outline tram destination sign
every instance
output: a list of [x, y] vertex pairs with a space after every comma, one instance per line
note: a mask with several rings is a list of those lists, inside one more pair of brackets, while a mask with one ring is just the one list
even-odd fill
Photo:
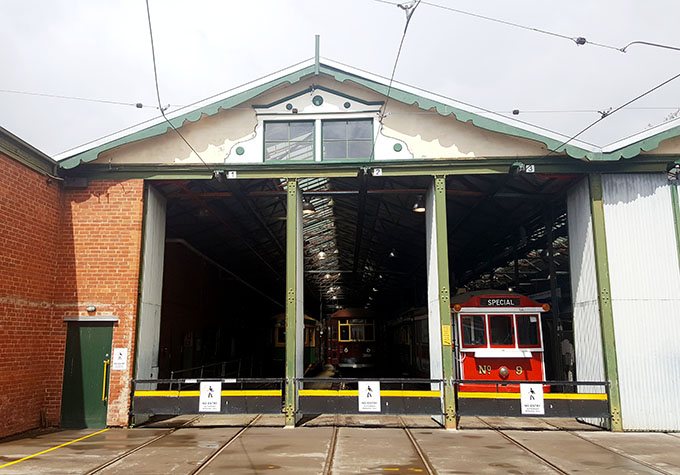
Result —
[[480, 298], [480, 306], [487, 307], [520, 307], [520, 297], [492, 297], [490, 298]]

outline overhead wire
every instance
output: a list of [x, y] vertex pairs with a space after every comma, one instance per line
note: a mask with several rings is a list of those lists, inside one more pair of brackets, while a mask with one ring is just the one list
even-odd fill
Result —
[[610, 111], [603, 112], [600, 118], [599, 118], [584, 128], [564, 142], [550, 151], [544, 158], [560, 151], [559, 149], [566, 146], [568, 144], [600, 122], [617, 112], [625, 108], [629, 105], [646, 96], [680, 77], [680, 73], [668, 79], [621, 105]]
[[[623, 47], [617, 47], [612, 45], [590, 41], [582, 36], [570, 36], [539, 28], [529, 26], [513, 22], [471, 12], [423, 0], [423, 4], [433, 7], [476, 18], [538, 33], [572, 41], [578, 46], [582, 46], [587, 44], [608, 49], [617, 51], [622, 53], [626, 53], [627, 48], [637, 44], [673, 50], [680, 51], [680, 47], [678, 47], [651, 42], [643, 41], [634, 41], [629, 43]], [[394, 5], [399, 5], [397, 3], [386, 0], [373, 0], [379, 3]]]
[[387, 106], [389, 102], [391, 89], [404, 42], [412, 16], [422, 0], [418, 0], [414, 2], [401, 4], [393, 4], [405, 11], [406, 15], [406, 21], [397, 52], [390, 79], [388, 86], [385, 103], [382, 105], [378, 114], [378, 118], [379, 126], [372, 144], [370, 158], [373, 159], [375, 152], [375, 144], [382, 129], [383, 125], [383, 120], [387, 111]]
[[[74, 100], [97, 103], [129, 106], [137, 108], [144, 108], [161, 109], [157, 106], [153, 106], [145, 105], [140, 102], [135, 103], [131, 102], [125, 102], [109, 100], [89, 98], [74, 96], [35, 92], [29, 91], [24, 91], [5, 89], [0, 89], [0, 93], [7, 93], [23, 95], [35, 96], [70, 100]], [[170, 104], [166, 107], [178, 107], [180, 106]]]
[[215, 173], [211, 167], [206, 163], [198, 152], [187, 140], [183, 135], [166, 116], [164, 108], [163, 108], [160, 94], [157, 70], [155, 51], [152, 28], [152, 25], [150, 13], [149, 0], [145, 0], [147, 13], [152, 55], [156, 93], [161, 114], [164, 119], [198, 158], [209, 171], [213, 174]]

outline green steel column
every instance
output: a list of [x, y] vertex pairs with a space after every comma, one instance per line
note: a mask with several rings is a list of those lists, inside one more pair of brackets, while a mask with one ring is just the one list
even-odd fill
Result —
[[442, 363], [444, 383], [444, 399], [445, 421], [446, 428], [457, 429], [456, 403], [454, 387], [451, 381], [454, 379], [453, 354], [451, 343], [452, 336], [450, 298], [447, 221], [446, 206], [446, 187], [445, 176], [439, 175], [434, 177], [434, 193], [438, 280], [440, 315], [442, 334]]
[[600, 319], [604, 359], [605, 378], [611, 383], [609, 398], [612, 414], [611, 427], [612, 431], [622, 431], [621, 407], [613, 315], [610, 286], [607, 245], [603, 204], [602, 178], [600, 174], [590, 174], [589, 178], [595, 261]]
[[676, 238], [678, 264], [680, 268], [680, 206], [678, 194], [678, 185], [672, 182], [670, 183], [671, 191], [671, 195], [673, 211], [674, 223]]
[[296, 375], [296, 328], [297, 266], [297, 239], [298, 211], [297, 181], [291, 178], [287, 183], [287, 211], [286, 234], [286, 302], [285, 312], [286, 316], [285, 367], [285, 424], [289, 427], [294, 427], [296, 422], [295, 413], [297, 404]]

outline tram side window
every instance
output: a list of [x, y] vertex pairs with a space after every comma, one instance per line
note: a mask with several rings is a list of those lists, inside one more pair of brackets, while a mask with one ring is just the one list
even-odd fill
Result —
[[339, 326], [340, 332], [340, 336], [339, 340], [342, 341], [349, 341], [350, 339], [350, 329], [349, 325], [345, 325], [341, 324]]
[[518, 343], [520, 347], [536, 347], [540, 346], [539, 334], [538, 317], [537, 315], [516, 315], [517, 327]]
[[484, 317], [480, 315], [462, 315], [463, 343], [464, 346], [472, 346], [477, 347], [482, 346], [486, 346], [486, 335]]
[[306, 326], [304, 330], [304, 342], [306, 347], [314, 347], [315, 345], [315, 327], [307, 326]]
[[373, 325], [365, 325], [365, 337], [366, 341], [370, 341], [374, 340], [374, 329]]
[[364, 325], [352, 325], [351, 328], [351, 339], [354, 341], [361, 341], [365, 340], [365, 336]]
[[281, 326], [277, 327], [276, 328], [276, 342], [275, 342], [277, 346], [281, 346], [285, 345], [285, 327]]
[[512, 324], [512, 320], [511, 316], [503, 315], [497, 315], [493, 316], [489, 316], [490, 340], [492, 346], [513, 346], [514, 344]]

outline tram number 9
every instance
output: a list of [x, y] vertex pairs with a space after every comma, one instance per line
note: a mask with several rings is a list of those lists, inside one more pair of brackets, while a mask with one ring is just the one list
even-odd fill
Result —
[[518, 365], [517, 367], [516, 365], [515, 371], [516, 375], [520, 376], [523, 372], [523, 370], [522, 366]]
[[478, 365], [478, 372], [480, 375], [484, 375], [491, 374], [491, 365]]

